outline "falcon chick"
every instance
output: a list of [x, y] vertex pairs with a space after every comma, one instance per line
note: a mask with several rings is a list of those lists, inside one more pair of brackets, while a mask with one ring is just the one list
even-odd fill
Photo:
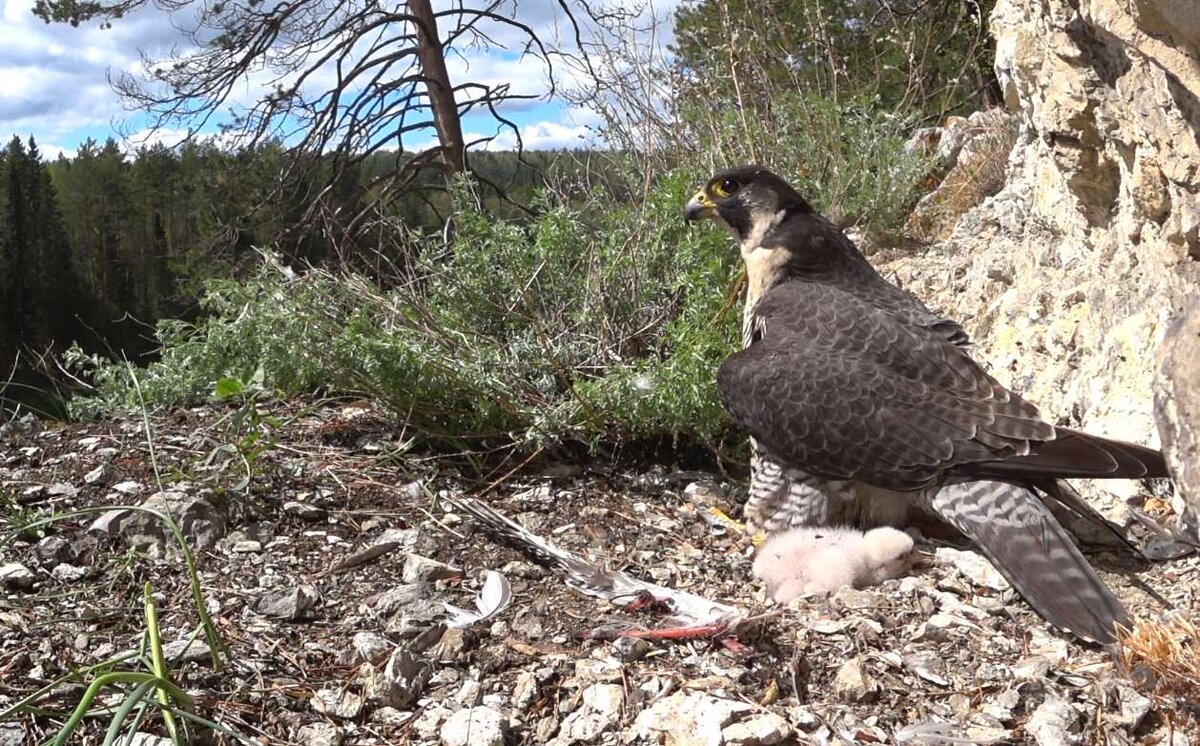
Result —
[[818, 528], [814, 527], [799, 527], [771, 535], [757, 551], [753, 567], [753, 574], [763, 581], [775, 602], [785, 603], [804, 593], [828, 593], [847, 586], [862, 588], [901, 576], [910, 568], [913, 560], [914, 542], [908, 534], [889, 527], [875, 528], [865, 533], [849, 527]]
[[1039, 614], [1054, 625], [1089, 640], [1113, 643], [1117, 624], [1128, 626], [1128, 612], [1097, 575], [1043, 501], [1048, 500], [1110, 533], [1117, 531], [1059, 479], [1070, 477], [1148, 478], [1168, 476], [1160, 452], [1051, 425], [1027, 402], [995, 381], [969, 356], [967, 333], [956, 323], [937, 315], [906, 291], [886, 281], [837, 227], [820, 215], [787, 182], [760, 166], [744, 166], [716, 173], [684, 207], [685, 219], [712, 219], [728, 230], [739, 244], [748, 279], [743, 324], [744, 349], [727, 358], [716, 375], [721, 397], [733, 420], [751, 435], [752, 477], [745, 518], [753, 530], [771, 533], [798, 526], [849, 524], [860, 526], [901, 525], [928, 516], [955, 527], [981, 550]]

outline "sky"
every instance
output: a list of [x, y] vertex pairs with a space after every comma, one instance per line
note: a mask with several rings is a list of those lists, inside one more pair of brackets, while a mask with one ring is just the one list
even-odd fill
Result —
[[[32, 14], [33, 0], [0, 0], [0, 137], [34, 137], [43, 156], [51, 160], [61, 153], [71, 156], [88, 137], [102, 143], [112, 135], [127, 149], [151, 142], [177, 143], [186, 131], [182, 124], [151, 132], [149, 115], [127, 109], [108, 81], [123, 73], [143, 74], [146, 61], [165, 60], [173, 50], [185, 53], [191, 48], [179, 28], [189, 27], [192, 17], [188, 8], [172, 15], [151, 7], [140, 9], [104, 28], [95, 20], [73, 27], [68, 24], [46, 24]], [[603, 145], [597, 130], [600, 120], [593, 112], [544, 95], [549, 88], [547, 67], [533, 58], [520, 55], [524, 39], [510, 29], [495, 25], [487, 29], [496, 46], [476, 45], [460, 49], [446, 59], [452, 81], [477, 80], [509, 83], [514, 91], [536, 95], [536, 100], [509, 103], [502, 112], [520, 128], [524, 147], [533, 149]], [[520, 0], [516, 17], [533, 28], [547, 41], [569, 46], [572, 35], [555, 0]], [[486, 115], [471, 115], [462, 120], [467, 141], [499, 132], [493, 119]], [[232, 105], [252, 103], [263, 89], [263, 80], [248, 80], [238, 88]], [[404, 144], [411, 151], [434, 142], [433, 131], [414, 133]], [[570, 88], [579, 74], [565, 65], [555, 65], [556, 82]], [[669, 20], [677, 0], [657, 0], [649, 13]], [[492, 149], [512, 148], [516, 140], [511, 132], [501, 128]], [[653, 43], [666, 45], [670, 40], [669, 27]], [[451, 0], [434, 0], [435, 9], [448, 7]], [[208, 125], [201, 133], [215, 135], [216, 126]], [[635, 0], [614, 0], [632, 7]]]

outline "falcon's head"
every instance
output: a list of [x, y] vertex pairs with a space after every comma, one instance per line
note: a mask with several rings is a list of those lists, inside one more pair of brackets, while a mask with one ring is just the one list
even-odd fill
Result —
[[798, 193], [782, 179], [764, 167], [751, 165], [727, 169], [714, 175], [684, 208], [684, 216], [688, 221], [709, 218], [724, 226], [745, 249], [757, 248], [766, 234], [791, 214], [799, 212], [811, 213], [812, 209]]

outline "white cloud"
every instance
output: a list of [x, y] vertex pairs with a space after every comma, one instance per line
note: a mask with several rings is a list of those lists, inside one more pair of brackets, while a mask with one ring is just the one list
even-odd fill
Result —
[[[113, 22], [111, 29], [102, 29], [95, 20], [77, 28], [64, 24], [46, 24], [32, 14], [33, 0], [0, 0], [0, 136], [34, 134], [44, 153], [73, 152], [87, 135], [101, 141], [124, 130], [140, 130], [134, 138], [145, 138], [146, 115], [127, 112], [108, 82], [108, 76], [142, 71], [141, 50], [152, 60], [166, 60], [174, 49], [186, 54], [189, 48], [180, 29], [194, 26], [194, 11], [186, 9], [171, 16], [149, 5]], [[472, 80], [491, 85], [507, 85], [511, 93], [533, 98], [505, 103], [500, 112], [519, 121], [526, 147], [546, 148], [580, 146], [593, 143], [595, 136], [580, 112], [566, 112], [559, 118], [544, 115], [551, 73], [560, 89], [578, 86], [583, 70], [559, 58], [552, 58], [553, 71], [533, 55], [521, 55], [529, 38], [517, 28], [492, 20], [479, 23], [490, 42], [463, 36], [447, 63], [455, 82]], [[549, 47], [573, 51], [574, 29], [556, 0], [511, 0], [498, 12], [511, 13], [534, 30]], [[228, 104], [243, 108], [254, 104], [276, 75], [261, 69], [237, 86]], [[313, 74], [308, 83], [313, 91], [323, 91], [336, 80], [333, 68]], [[677, 0], [654, 3], [654, 16], [669, 19]], [[512, 147], [516, 137], [502, 128], [497, 141], [488, 147]], [[173, 142], [183, 135], [176, 129], [155, 134], [153, 142]], [[615, 5], [646, 15], [645, 6], [632, 0], [615, 0]], [[435, 9], [447, 10], [460, 0], [435, 0]], [[594, 29], [581, 13], [575, 17], [588, 35]], [[452, 16], [444, 16], [442, 33], [451, 27]], [[484, 119], [487, 111], [477, 111], [471, 122]]]

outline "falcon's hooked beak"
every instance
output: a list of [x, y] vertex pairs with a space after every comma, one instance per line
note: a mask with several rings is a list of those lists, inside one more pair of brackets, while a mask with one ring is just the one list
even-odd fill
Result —
[[692, 221], [704, 218], [717, 218], [716, 206], [703, 189], [695, 194], [692, 198], [685, 206], [683, 212], [684, 219], [688, 221]]

